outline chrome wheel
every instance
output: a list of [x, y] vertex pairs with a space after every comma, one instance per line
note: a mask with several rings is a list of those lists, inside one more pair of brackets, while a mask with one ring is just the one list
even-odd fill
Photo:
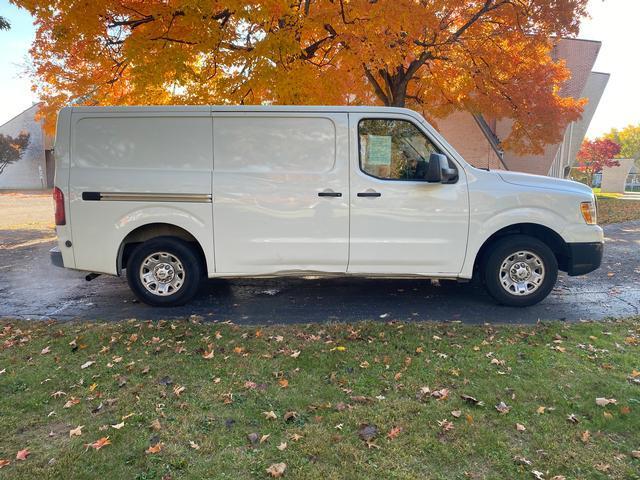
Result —
[[510, 295], [523, 296], [529, 295], [538, 290], [545, 278], [545, 269], [543, 261], [537, 254], [525, 250], [512, 253], [502, 261], [499, 273], [499, 283]]
[[177, 257], [167, 252], [155, 252], [145, 258], [141, 265], [139, 273], [140, 280], [145, 289], [155, 295], [162, 296], [167, 296], [175, 294], [183, 286], [185, 279], [185, 271], [183, 265]]

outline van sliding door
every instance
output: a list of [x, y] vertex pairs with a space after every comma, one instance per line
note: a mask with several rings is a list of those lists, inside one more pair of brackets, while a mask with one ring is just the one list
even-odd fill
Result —
[[267, 274], [292, 271], [346, 272], [348, 258], [349, 203], [348, 119], [346, 114], [302, 112], [246, 112], [240, 113], [214, 112], [214, 168], [213, 189], [216, 272], [220, 274]]

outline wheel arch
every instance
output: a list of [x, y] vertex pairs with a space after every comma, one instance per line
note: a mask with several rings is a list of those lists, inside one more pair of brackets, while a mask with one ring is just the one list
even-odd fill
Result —
[[148, 240], [159, 237], [172, 237], [177, 238], [192, 244], [198, 255], [202, 263], [202, 267], [207, 271], [207, 259], [203, 248], [199, 240], [190, 232], [185, 228], [170, 223], [158, 222], [154, 222], [138, 226], [128, 233], [122, 240], [118, 249], [116, 269], [119, 276], [126, 265], [127, 261], [136, 246]]
[[498, 240], [511, 235], [527, 235], [536, 238], [544, 243], [551, 249], [555, 256], [560, 270], [567, 271], [569, 260], [569, 248], [566, 242], [558, 232], [546, 226], [535, 223], [525, 223], [513, 224], [502, 228], [495, 232], [485, 240], [476, 255], [473, 268], [474, 274], [481, 267], [491, 246]]

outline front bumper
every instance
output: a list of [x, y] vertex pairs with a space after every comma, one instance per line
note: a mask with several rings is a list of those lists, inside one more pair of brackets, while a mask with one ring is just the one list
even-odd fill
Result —
[[567, 269], [568, 275], [573, 276], [582, 275], [593, 271], [600, 267], [602, 262], [604, 242], [591, 242], [589, 243], [568, 243], [568, 251], [569, 255]]
[[51, 263], [55, 266], [60, 267], [64, 267], [63, 257], [61, 252], [59, 248], [55, 247], [50, 250], [50, 257]]

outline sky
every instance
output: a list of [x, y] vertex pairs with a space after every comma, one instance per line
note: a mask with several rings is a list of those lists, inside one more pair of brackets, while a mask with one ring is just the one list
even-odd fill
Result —
[[[630, 124], [640, 124], [640, 60], [640, 38], [638, 34], [638, 21], [640, 17], [640, 0], [589, 0], [590, 18], [583, 21], [579, 38], [602, 41], [603, 45], [593, 71], [611, 73], [611, 78], [592, 121], [587, 136], [592, 138], [599, 136], [613, 128], [621, 128]], [[34, 29], [30, 15], [26, 12], [10, 4], [8, 0], [0, 0], [0, 16], [8, 18], [12, 26], [11, 31], [0, 31], [0, 125], [36, 102], [37, 98], [31, 90], [30, 80], [24, 73], [28, 60], [28, 49], [34, 37]]]

